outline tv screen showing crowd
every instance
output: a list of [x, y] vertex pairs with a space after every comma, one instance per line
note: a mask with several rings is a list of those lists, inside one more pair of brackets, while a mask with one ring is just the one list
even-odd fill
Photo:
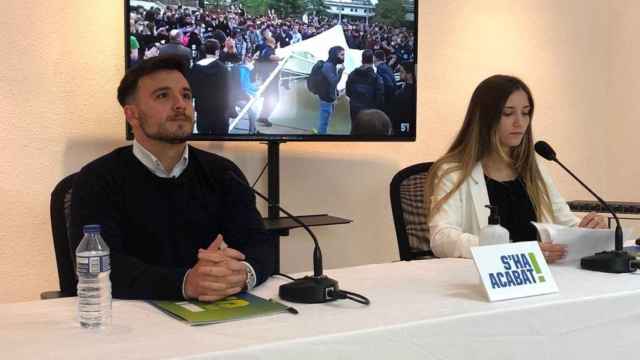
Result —
[[416, 111], [415, 64], [416, 54], [415, 22], [403, 20], [395, 24], [376, 23], [375, 17], [347, 17], [324, 12], [320, 15], [304, 14], [283, 16], [270, 9], [252, 14], [240, 6], [204, 9], [195, 7], [143, 5], [133, 1], [129, 4], [129, 68], [146, 58], [165, 55], [180, 55], [189, 68], [188, 80], [193, 92], [196, 115], [193, 135], [219, 137], [284, 135], [303, 136], [347, 135], [355, 138], [378, 137], [415, 137]]

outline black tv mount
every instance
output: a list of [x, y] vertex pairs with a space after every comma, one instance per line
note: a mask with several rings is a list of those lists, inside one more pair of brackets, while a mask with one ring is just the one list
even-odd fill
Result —
[[[266, 229], [274, 236], [275, 250], [275, 273], [280, 272], [280, 236], [288, 236], [291, 229], [301, 227], [301, 226], [289, 217], [281, 217], [279, 209], [280, 195], [279, 168], [279, 147], [283, 140], [267, 140], [268, 152], [268, 170], [267, 174], [268, 184], [268, 216], [263, 218]], [[352, 223], [352, 220], [333, 216], [326, 214], [319, 214], [317, 215], [305, 215], [297, 217], [308, 226], [320, 226]]]

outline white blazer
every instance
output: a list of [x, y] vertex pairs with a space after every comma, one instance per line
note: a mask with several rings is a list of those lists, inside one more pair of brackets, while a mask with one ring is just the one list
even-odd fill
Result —
[[[488, 225], [488, 218], [490, 211], [484, 206], [490, 204], [484, 173], [480, 162], [474, 168], [469, 178], [464, 181], [461, 186], [448, 200], [432, 218], [429, 223], [430, 245], [434, 254], [439, 257], [458, 257], [471, 258], [470, 248], [479, 244], [478, 236], [482, 228]], [[569, 208], [566, 202], [561, 196], [548, 175], [541, 169], [542, 175], [548, 190], [554, 216], [554, 223], [569, 226], [576, 226], [579, 221]], [[434, 192], [433, 200], [440, 199], [451, 190], [462, 173], [458, 171], [443, 177], [438, 187]]]

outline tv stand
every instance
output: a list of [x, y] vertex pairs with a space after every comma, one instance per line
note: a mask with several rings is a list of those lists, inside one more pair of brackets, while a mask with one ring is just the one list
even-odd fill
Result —
[[[267, 142], [268, 150], [268, 171], [267, 175], [268, 183], [268, 216], [263, 218], [264, 225], [274, 238], [275, 248], [275, 272], [280, 272], [280, 237], [289, 235], [290, 229], [301, 227], [300, 225], [288, 217], [280, 217], [279, 205], [280, 199], [279, 168], [279, 148], [280, 144], [286, 142], [281, 140], [271, 140]], [[307, 226], [317, 226], [341, 224], [346, 224], [353, 221], [324, 214], [319, 215], [311, 215], [301, 216], [297, 217]]]

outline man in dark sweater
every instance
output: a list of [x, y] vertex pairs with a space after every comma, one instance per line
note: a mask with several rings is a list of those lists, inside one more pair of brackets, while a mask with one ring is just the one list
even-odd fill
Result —
[[136, 299], [169, 299], [194, 298], [204, 301], [214, 301], [264, 282], [274, 271], [274, 247], [271, 239], [266, 233], [255, 205], [255, 197], [247, 187], [245, 178], [237, 166], [225, 158], [188, 146], [185, 139], [193, 132], [193, 108], [191, 91], [185, 78], [186, 66], [178, 57], [156, 57], [144, 61], [127, 72], [118, 89], [118, 99], [136, 138], [132, 146], [122, 147], [86, 165], [77, 175], [72, 192], [71, 245], [74, 250], [82, 237], [82, 226], [88, 224], [102, 224], [102, 235], [111, 249], [111, 277], [114, 297]]
[[384, 106], [384, 86], [382, 78], [376, 74], [374, 68], [373, 51], [369, 49], [363, 51], [362, 56], [362, 65], [349, 74], [346, 85], [346, 93], [350, 100], [350, 118], [353, 125], [359, 112], [369, 109], [378, 109], [382, 110]]
[[229, 131], [229, 116], [231, 109], [231, 104], [229, 98], [229, 73], [226, 67], [218, 58], [220, 45], [215, 39], [208, 39], [203, 46], [204, 52], [206, 57], [197, 62], [191, 69], [187, 78], [192, 91], [192, 94], [195, 99], [195, 106], [197, 114], [197, 129], [199, 134], [210, 134], [222, 136], [227, 135]]

